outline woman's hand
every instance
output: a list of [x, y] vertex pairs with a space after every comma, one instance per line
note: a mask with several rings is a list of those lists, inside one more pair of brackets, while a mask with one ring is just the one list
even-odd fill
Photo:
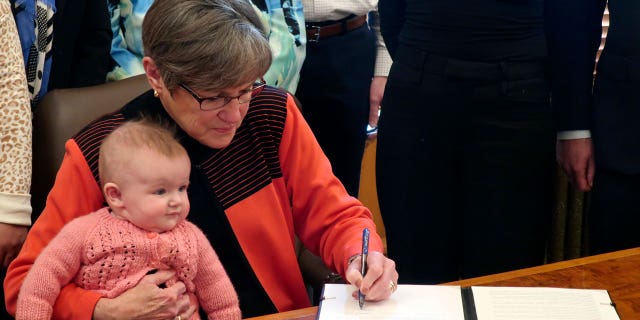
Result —
[[6, 269], [11, 261], [16, 257], [19, 252], [28, 232], [28, 228], [25, 226], [14, 225], [10, 224], [0, 223], [0, 269]]
[[[361, 257], [358, 257], [351, 262], [347, 268], [346, 274], [346, 278], [348, 282], [355, 285], [365, 296], [365, 300], [370, 301], [378, 301], [386, 299], [396, 290], [399, 275], [395, 268], [395, 262], [384, 256], [381, 252], [371, 251], [367, 256], [367, 270], [364, 279], [360, 271], [361, 267]], [[356, 290], [353, 295], [356, 299], [358, 293]]]
[[104, 298], [99, 300], [94, 310], [94, 319], [157, 319], [161, 320], [174, 319], [189, 319], [198, 309], [197, 300], [193, 301], [186, 292], [185, 286], [181, 281], [165, 288], [159, 286], [176, 277], [173, 271], [160, 270], [153, 274], [147, 275], [134, 287], [126, 291], [116, 298], [110, 299]]

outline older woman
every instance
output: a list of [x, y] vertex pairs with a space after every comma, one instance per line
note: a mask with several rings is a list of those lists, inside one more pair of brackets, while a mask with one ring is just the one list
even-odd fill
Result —
[[[143, 64], [152, 89], [114, 113], [98, 119], [67, 142], [65, 156], [45, 209], [28, 236], [23, 251], [10, 267], [5, 285], [8, 308], [14, 312], [16, 297], [23, 279], [39, 252], [64, 224], [75, 217], [98, 209], [104, 201], [98, 184], [97, 155], [99, 142], [119, 124], [142, 114], [175, 124], [193, 165], [189, 193], [191, 204], [190, 217], [207, 235], [226, 269], [238, 293], [243, 316], [253, 316], [310, 306], [296, 258], [293, 235], [298, 236], [309, 249], [321, 256], [324, 262], [360, 288], [368, 300], [386, 299], [392, 292], [398, 277], [394, 262], [383, 256], [381, 238], [372, 232], [367, 273], [363, 280], [359, 270], [362, 228], [375, 229], [370, 212], [354, 198], [350, 197], [336, 177], [290, 95], [259, 82], [272, 61], [269, 45], [259, 27], [259, 20], [247, 1], [227, 0], [156, 0], [148, 12], [143, 25], [143, 38], [146, 55]], [[79, 319], [122, 318], [189, 318], [195, 310], [185, 295], [181, 282], [163, 289], [157, 287], [173, 275], [169, 270], [146, 276], [136, 287], [114, 299], [102, 298], [97, 294], [67, 284], [54, 307], [54, 317]]]

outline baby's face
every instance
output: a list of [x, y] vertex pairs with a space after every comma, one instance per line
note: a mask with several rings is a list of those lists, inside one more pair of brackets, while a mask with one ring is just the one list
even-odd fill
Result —
[[121, 173], [124, 175], [120, 187], [122, 199], [128, 220], [137, 226], [145, 230], [159, 233], [170, 230], [187, 217], [190, 207], [190, 203], [187, 194], [187, 188], [189, 184], [190, 168], [190, 161], [186, 155], [170, 158], [149, 150], [143, 149], [136, 152], [131, 161]]

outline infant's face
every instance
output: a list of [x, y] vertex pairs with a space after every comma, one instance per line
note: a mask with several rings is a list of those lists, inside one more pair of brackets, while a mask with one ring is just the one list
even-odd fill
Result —
[[190, 203], [187, 194], [187, 188], [189, 184], [190, 168], [190, 161], [186, 155], [170, 158], [149, 150], [142, 149], [136, 152], [131, 161], [123, 171], [123, 182], [120, 186], [124, 208], [128, 220], [137, 226], [148, 231], [157, 232], [162, 232], [170, 230], [187, 217], [190, 207]]

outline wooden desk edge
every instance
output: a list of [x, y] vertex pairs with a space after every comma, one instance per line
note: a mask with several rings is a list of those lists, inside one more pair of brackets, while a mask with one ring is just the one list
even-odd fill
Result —
[[[548, 264], [534, 267], [485, 276], [461, 280], [442, 284], [443, 285], [452, 285], [467, 286], [480, 285], [493, 282], [543, 273], [594, 263], [621, 258], [637, 255], [640, 255], [640, 248], [633, 248], [614, 252], [563, 261]], [[317, 307], [309, 307], [307, 308], [246, 319], [249, 320], [314, 320], [317, 313]]]
[[633, 248], [614, 252], [557, 262], [539, 266], [522, 269], [484, 276], [456, 281], [447, 283], [443, 283], [443, 285], [457, 285], [465, 287], [465, 286], [480, 285], [487, 283], [527, 276], [549, 272], [584, 265], [611, 260], [637, 255], [640, 255], [640, 248]]
[[248, 320], [314, 320], [317, 313], [317, 307], [307, 307], [309, 308], [300, 309], [268, 315], [251, 318], [245, 319]]

